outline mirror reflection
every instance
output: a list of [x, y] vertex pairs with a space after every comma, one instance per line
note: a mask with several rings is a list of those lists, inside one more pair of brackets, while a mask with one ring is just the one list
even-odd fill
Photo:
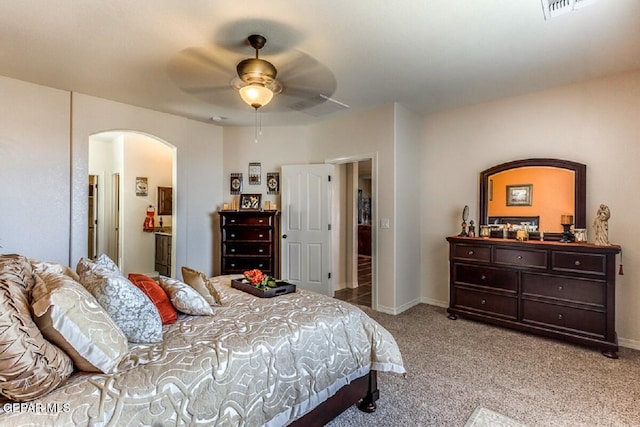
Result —
[[[529, 224], [520, 228], [534, 232], [528, 237], [538, 241], [544, 232], [545, 240], [560, 240], [564, 229], [562, 222], [570, 219], [575, 228], [586, 228], [586, 165], [566, 160], [546, 158], [535, 158], [512, 161], [494, 166], [480, 173], [480, 190], [479, 223], [481, 227], [493, 224], [510, 224], [514, 225]], [[507, 233], [501, 230], [509, 238], [517, 238], [517, 226]]]
[[560, 168], [541, 166], [534, 167], [521, 167], [499, 172], [489, 176], [488, 224], [497, 224], [504, 223], [519, 224], [523, 222], [529, 222], [535, 229], [547, 232], [562, 232], [561, 215], [568, 215], [575, 216], [575, 171]]

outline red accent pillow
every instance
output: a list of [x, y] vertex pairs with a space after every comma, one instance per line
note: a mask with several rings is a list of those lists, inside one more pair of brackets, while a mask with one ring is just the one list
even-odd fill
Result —
[[130, 273], [127, 278], [146, 295], [147, 295], [152, 302], [156, 307], [159, 313], [163, 325], [174, 323], [177, 319], [177, 313], [164, 290], [151, 278], [142, 274]]

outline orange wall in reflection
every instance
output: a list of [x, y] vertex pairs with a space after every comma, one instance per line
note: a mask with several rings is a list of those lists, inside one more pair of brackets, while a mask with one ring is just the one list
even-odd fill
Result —
[[[524, 167], [499, 173], [490, 177], [489, 187], [489, 216], [540, 216], [540, 230], [547, 232], [561, 232], [560, 215], [575, 215], [574, 211], [575, 203], [574, 185], [575, 179], [574, 172], [569, 170], [549, 167]], [[507, 200], [506, 185], [524, 185], [532, 184], [531, 206], [507, 206]]]

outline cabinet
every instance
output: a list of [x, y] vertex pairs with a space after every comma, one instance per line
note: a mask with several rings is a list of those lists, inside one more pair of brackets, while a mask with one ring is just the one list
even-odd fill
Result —
[[523, 242], [499, 239], [455, 237], [449, 237], [450, 291], [449, 318], [454, 319], [461, 315], [472, 319], [598, 348], [608, 357], [617, 358], [618, 347], [615, 326], [615, 259], [621, 249], [618, 245], [602, 246], [584, 244], [531, 241]]
[[222, 211], [219, 213], [220, 221], [221, 258], [221, 274], [238, 274], [250, 269], [259, 269], [270, 276], [279, 277], [280, 272], [279, 259], [279, 213], [275, 211]]
[[371, 225], [358, 225], [358, 254], [362, 255], [366, 255], [371, 256]]
[[160, 233], [155, 233], [155, 270], [161, 275], [169, 277], [171, 276], [171, 259], [172, 241], [172, 237], [170, 234]]

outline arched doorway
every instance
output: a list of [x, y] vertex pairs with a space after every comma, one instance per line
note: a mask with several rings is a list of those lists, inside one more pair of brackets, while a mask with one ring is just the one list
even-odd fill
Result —
[[[137, 132], [123, 130], [104, 132], [89, 137], [88, 164], [89, 179], [97, 183], [97, 187], [89, 188], [89, 254], [105, 253], [116, 262], [125, 275], [132, 272], [156, 275], [156, 241], [161, 234], [168, 252], [170, 266], [175, 265], [175, 226], [176, 220], [175, 193], [171, 199], [171, 208], [158, 217], [159, 188], [176, 188], [176, 151], [175, 147], [153, 136]], [[154, 228], [145, 231], [143, 227], [148, 210], [154, 213]], [[173, 275], [173, 267], [161, 274]]]

